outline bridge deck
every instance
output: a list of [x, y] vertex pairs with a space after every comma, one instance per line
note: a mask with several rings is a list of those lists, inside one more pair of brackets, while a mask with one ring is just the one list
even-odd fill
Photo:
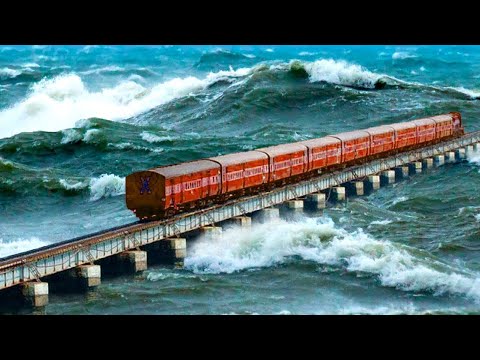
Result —
[[179, 215], [169, 219], [145, 223], [138, 222], [106, 230], [93, 234], [65, 241], [0, 259], [0, 290], [62, 271], [66, 270], [154, 242], [171, 237], [237, 216], [243, 215], [293, 199], [313, 193], [354, 180], [415, 161], [430, 157], [465, 146], [480, 142], [480, 131], [466, 134], [460, 138], [386, 158], [377, 160], [361, 165], [330, 173], [302, 182], [250, 197], [246, 197], [198, 211]]

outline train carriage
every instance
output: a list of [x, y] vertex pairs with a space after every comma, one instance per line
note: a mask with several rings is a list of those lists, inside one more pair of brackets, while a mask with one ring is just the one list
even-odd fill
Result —
[[197, 205], [204, 205], [206, 199], [210, 197], [218, 195], [220, 191], [220, 165], [210, 160], [200, 160], [169, 166], [156, 168], [131, 174], [126, 179], [126, 199], [127, 207], [136, 213], [139, 218], [148, 218], [157, 216], [157, 214], [165, 215], [174, 214], [178, 209], [191, 208]]
[[269, 182], [274, 182], [291, 177], [303, 174], [308, 171], [308, 160], [307, 147], [304, 145], [296, 143], [287, 144], [257, 149], [256, 151], [267, 154], [269, 157]]
[[370, 134], [370, 151], [369, 155], [374, 155], [379, 154], [383, 152], [389, 151], [394, 149], [395, 145], [395, 133], [394, 129], [388, 126], [379, 126], [366, 129], [364, 131]]
[[413, 122], [417, 127], [417, 140], [416, 144], [427, 143], [425, 142], [433, 141], [436, 137], [436, 124], [434, 120], [429, 118], [424, 118], [426, 119], [422, 119], [414, 120]]
[[298, 142], [298, 144], [304, 144], [308, 149], [308, 171], [321, 169], [321, 168], [337, 164], [339, 164], [341, 160], [341, 141], [338, 139], [325, 137], [323, 138], [311, 139], [309, 140]]
[[222, 179], [220, 192], [223, 194], [230, 193], [250, 188], [256, 186], [260, 186], [268, 181], [269, 168], [268, 155], [257, 151], [247, 151], [249, 152], [236, 153], [208, 158], [208, 159], [217, 163], [221, 166]]
[[452, 115], [450, 114], [444, 114], [446, 115], [442, 115], [431, 117], [430, 119], [434, 121], [436, 124], [436, 133], [435, 138], [438, 139], [451, 136], [453, 133], [453, 128]]
[[454, 112], [448, 114], [361, 130], [342, 133], [295, 143], [262, 148], [251, 151], [214, 157], [175, 165], [160, 167], [127, 175], [126, 181], [126, 205], [142, 220], [168, 217], [183, 211], [203, 208], [209, 204], [220, 203], [228, 199], [234, 198], [314, 176], [324, 169], [333, 170], [341, 166], [350, 166], [355, 160], [362, 159], [366, 160], [388, 156], [391, 150], [406, 151], [423, 146], [432, 141], [439, 142], [452, 137], [461, 136], [464, 132], [460, 113]]
[[399, 149], [416, 145], [417, 137], [417, 132], [416, 128], [417, 128], [416, 124], [412, 122], [407, 122], [403, 123], [398, 123], [387, 125], [395, 130], [395, 149]]
[[332, 138], [339, 139], [342, 143], [342, 157], [341, 162], [347, 162], [366, 157], [369, 153], [370, 143], [370, 134], [362, 130], [346, 132], [328, 136], [327, 138]]

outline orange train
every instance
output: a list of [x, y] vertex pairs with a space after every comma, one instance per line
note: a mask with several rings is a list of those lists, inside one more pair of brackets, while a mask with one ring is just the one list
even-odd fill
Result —
[[278, 187], [313, 177], [319, 174], [425, 146], [460, 136], [464, 133], [460, 112], [453, 112], [446, 114], [405, 122], [379, 126], [357, 131], [346, 132], [310, 140], [257, 149], [252, 151], [230, 154], [136, 172], [126, 176], [126, 205], [142, 220], [149, 220], [165, 218], [181, 212], [199, 209], [234, 198], [271, 190]]

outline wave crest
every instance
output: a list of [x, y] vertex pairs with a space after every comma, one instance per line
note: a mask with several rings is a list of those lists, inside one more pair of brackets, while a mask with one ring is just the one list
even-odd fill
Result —
[[103, 198], [111, 197], [125, 194], [125, 178], [117, 176], [113, 174], [103, 174], [97, 178], [91, 178], [89, 186], [91, 195], [90, 200], [95, 201], [99, 200]]
[[219, 81], [232, 81], [236, 78], [247, 76], [253, 68], [241, 68], [236, 70], [230, 69], [208, 74], [205, 78], [201, 79], [191, 76], [183, 78], [175, 78], [158, 84], [150, 88], [146, 88], [133, 80], [124, 81], [113, 87], [104, 89], [98, 92], [92, 92], [88, 90], [80, 77], [75, 73], [59, 75], [51, 79], [45, 79], [33, 85], [30, 93], [27, 98], [10, 108], [0, 112], [0, 122], [3, 126], [0, 130], [0, 138], [9, 137], [22, 132], [43, 131], [58, 131], [69, 128], [73, 128], [78, 120], [96, 117], [111, 120], [119, 120], [129, 118], [178, 98], [194, 94]]
[[305, 69], [309, 76], [311, 82], [316, 82], [323, 81], [334, 84], [373, 89], [376, 87], [376, 83], [380, 80], [382, 76], [378, 74], [370, 72], [359, 65], [347, 63], [346, 61], [336, 61], [332, 59], [325, 60], [321, 59], [314, 62], [305, 64]]

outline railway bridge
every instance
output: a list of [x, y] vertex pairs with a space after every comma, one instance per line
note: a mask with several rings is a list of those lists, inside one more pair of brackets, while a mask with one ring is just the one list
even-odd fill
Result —
[[279, 216], [278, 204], [286, 203], [287, 208], [300, 209], [307, 206], [316, 209], [322, 209], [329, 198], [340, 201], [345, 199], [346, 194], [363, 195], [366, 190], [374, 190], [403, 178], [446, 163], [464, 160], [469, 153], [480, 150], [480, 131], [465, 134], [461, 137], [434, 145], [355, 166], [253, 196], [245, 197], [197, 211], [178, 215], [171, 218], [145, 223], [137, 222], [72, 239], [0, 259], [0, 303], [3, 298], [10, 299], [7, 293], [16, 299], [23, 299], [22, 303], [37, 307], [45, 306], [48, 302], [49, 283], [67, 283], [82, 289], [94, 288], [101, 283], [101, 274], [108, 270], [138, 272], [147, 269], [147, 254], [149, 259], [155, 257], [181, 263], [186, 255], [186, 239], [181, 235], [196, 230], [209, 234], [213, 234], [221, 231], [220, 223], [227, 221], [248, 227], [251, 223], [250, 215], [255, 213], [261, 218], [265, 219]]

